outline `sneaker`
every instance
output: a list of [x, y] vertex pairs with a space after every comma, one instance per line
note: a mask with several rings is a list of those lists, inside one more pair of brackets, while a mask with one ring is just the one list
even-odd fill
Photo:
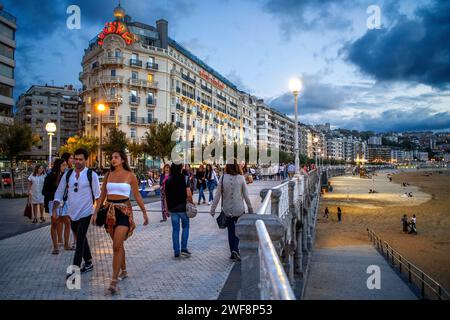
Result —
[[175, 253], [174, 256], [174, 258], [179, 258], [180, 257], [180, 253]]
[[88, 261], [87, 263], [86, 261], [80, 270], [81, 273], [85, 273], [93, 270], [94, 267], [92, 261]]
[[233, 251], [230, 257], [231, 260], [236, 261], [241, 261], [241, 258], [238, 252], [234, 251]]
[[191, 254], [186, 248], [185, 250], [181, 250], [181, 255], [186, 257], [190, 257], [191, 255]]

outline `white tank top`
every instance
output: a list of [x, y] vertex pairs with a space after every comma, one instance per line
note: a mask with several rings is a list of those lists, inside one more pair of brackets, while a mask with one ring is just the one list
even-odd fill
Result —
[[106, 186], [108, 196], [109, 195], [119, 195], [129, 197], [131, 192], [131, 185], [128, 183], [118, 183], [108, 182]]

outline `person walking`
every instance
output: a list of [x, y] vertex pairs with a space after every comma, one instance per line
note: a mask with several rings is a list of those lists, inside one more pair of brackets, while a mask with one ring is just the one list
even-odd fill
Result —
[[212, 165], [211, 164], [207, 164], [206, 167], [206, 172], [205, 174], [207, 187], [209, 192], [209, 198], [208, 205], [211, 205], [211, 203], [214, 199], [213, 193], [214, 195], [214, 189], [216, 188], [217, 184], [217, 178], [216, 173], [213, 169]]
[[59, 226], [61, 226], [61, 234], [64, 226], [64, 250], [75, 250], [75, 246], [70, 246], [69, 241], [70, 243], [71, 222], [69, 216], [67, 216], [67, 206], [59, 207], [56, 211], [56, 216], [53, 215], [53, 205], [54, 197], [62, 176], [64, 175], [67, 164], [65, 160], [61, 159], [56, 159], [52, 167], [51, 171], [46, 177], [44, 182], [43, 191], [47, 212], [51, 215], [51, 225], [50, 232], [53, 245], [53, 249], [52, 254], [59, 254], [59, 244], [58, 240], [61, 241], [57, 234]]
[[287, 168], [287, 172], [288, 172], [289, 179], [292, 179], [293, 175], [294, 177], [295, 171], [295, 167], [293, 163], [290, 163]]
[[161, 199], [162, 219], [160, 222], [165, 222], [170, 216], [166, 206], [164, 186], [170, 175], [170, 166], [169, 164], [165, 164], [163, 168], [163, 172], [160, 177], [160, 181]]
[[326, 207], [324, 213], [323, 217], [327, 219], [328, 221], [329, 215], [329, 211], [328, 207]]
[[[170, 214], [172, 225], [172, 238], [174, 254], [175, 259], [181, 256], [190, 257], [191, 253], [188, 249], [189, 228], [190, 222], [186, 212], [186, 206], [187, 202], [193, 203], [193, 199], [188, 179], [182, 172], [183, 165], [172, 163], [170, 170], [170, 176], [165, 185], [165, 191], [167, 207]], [[181, 222], [182, 231], [181, 238], [181, 249], [180, 246], [180, 220]]]
[[417, 234], [416, 223], [416, 219], [417, 221], [415, 214], [413, 214], [413, 215], [410, 222], [410, 233], [409, 231], [410, 235], [412, 233]]
[[403, 228], [403, 233], [407, 233], [408, 231], [408, 219], [406, 214], [404, 214], [401, 220]]
[[44, 184], [45, 178], [44, 168], [41, 164], [37, 164], [34, 168], [33, 172], [28, 178], [29, 183], [28, 190], [28, 194], [30, 201], [32, 205], [32, 209], [34, 217], [32, 223], [37, 223], [38, 221], [37, 216], [39, 211], [40, 217], [40, 221], [41, 223], [45, 222], [44, 213], [44, 196], [42, 192]]
[[[70, 153], [66, 152], [61, 155], [61, 159], [65, 160], [67, 165], [66, 166], [65, 172], [66, 172], [73, 168], [74, 156]], [[70, 217], [66, 216], [66, 217], [63, 221], [58, 223], [57, 229], [58, 241], [59, 244], [62, 245], [62, 243], [63, 224], [68, 221], [70, 227]], [[73, 241], [71, 248], [75, 248], [76, 246], [76, 236], [72, 231], [74, 241]]]
[[[52, 211], [52, 215], [56, 217], [58, 208], [63, 204], [67, 206], [67, 213], [70, 217], [72, 231], [75, 235], [76, 241], [76, 247], [72, 265], [79, 267], [82, 274], [93, 270], [92, 256], [86, 235], [89, 227], [94, 208], [93, 204], [100, 197], [99, 180], [97, 175], [93, 170], [86, 167], [86, 163], [89, 153], [84, 149], [77, 149], [74, 154], [75, 169], [71, 169], [64, 174], [60, 181], [55, 194]], [[75, 271], [73, 270], [71, 274], [67, 274], [66, 278], [70, 278]], [[80, 263], [84, 260], [83, 267]]]
[[245, 212], [244, 200], [247, 205], [249, 215], [253, 213], [253, 209], [251, 204], [245, 179], [244, 178], [240, 166], [235, 159], [233, 164], [226, 164], [225, 173], [220, 179], [213, 203], [210, 210], [210, 214], [214, 217], [216, 209], [220, 199], [222, 199], [222, 210], [228, 219], [227, 230], [228, 228], [228, 241], [231, 254], [230, 259], [236, 261], [240, 261], [239, 240], [235, 232], [235, 226], [238, 220]]
[[341, 223], [342, 219], [342, 211], [340, 207], [338, 207], [337, 210], [338, 222]]
[[189, 164], [186, 164], [184, 167], [183, 172], [183, 176], [184, 174], [187, 178], [188, 177], [189, 184], [191, 191], [192, 195], [193, 194], [195, 187], [194, 179], [194, 175], [192, 170]]
[[204, 193], [204, 189], [206, 189], [206, 175], [204, 166], [201, 164], [197, 170], [196, 173], [195, 177], [197, 181], [197, 188], [199, 191], [198, 200], [198, 204], [200, 204], [201, 200], [202, 198], [203, 200], [203, 204], [207, 203], [206, 202], [206, 199]]
[[97, 204], [92, 218], [92, 222], [95, 226], [99, 209], [104, 205], [103, 210], [107, 210], [106, 223], [104, 226], [113, 241], [113, 266], [112, 279], [108, 289], [112, 295], [118, 292], [117, 285], [118, 281], [128, 277], [125, 254], [124, 241], [130, 237], [133, 233], [135, 226], [130, 199], [131, 191], [142, 212], [144, 220], [143, 224], [148, 226], [148, 218], [143, 200], [139, 191], [139, 183], [136, 175], [132, 173], [128, 163], [128, 159], [126, 155], [123, 151], [114, 151], [111, 156], [111, 168], [105, 179], [105, 183], [103, 183], [99, 200]]

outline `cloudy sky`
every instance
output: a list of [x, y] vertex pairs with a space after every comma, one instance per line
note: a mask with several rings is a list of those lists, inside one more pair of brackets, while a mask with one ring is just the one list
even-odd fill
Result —
[[[122, 0], [122, 6], [134, 20], [153, 25], [158, 18], [169, 20], [169, 35], [245, 91], [263, 98], [268, 104], [289, 115], [293, 115], [293, 97], [288, 91], [288, 80], [294, 76], [301, 76], [304, 88], [300, 95], [299, 112], [301, 122], [312, 124], [330, 122], [332, 126], [350, 129], [384, 131], [425, 130], [450, 130], [450, 0], [383, 0], [147, 0]], [[112, 19], [112, 11], [118, 0], [5, 0], [5, 10], [15, 15], [18, 21], [16, 60], [16, 97], [32, 84], [74, 84], [79, 88], [78, 74], [81, 70], [81, 59], [88, 42], [101, 30], [104, 23]], [[77, 4], [81, 10], [81, 30], [70, 30], [66, 28], [67, 6]], [[373, 14], [366, 11], [371, 4], [380, 7], [381, 25], [379, 29], [368, 29], [367, 24]]]

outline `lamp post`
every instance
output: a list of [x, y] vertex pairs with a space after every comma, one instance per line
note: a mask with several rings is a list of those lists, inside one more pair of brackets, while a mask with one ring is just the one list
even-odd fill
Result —
[[319, 140], [317, 137], [314, 137], [313, 142], [314, 142], [314, 146], [315, 160], [315, 166], [317, 169], [317, 144]]
[[52, 137], [56, 131], [56, 125], [54, 122], [51, 122], [47, 123], [45, 128], [48, 134], [49, 138], [49, 155], [48, 162], [50, 168], [51, 166], [52, 148]]
[[300, 174], [299, 153], [298, 128], [298, 97], [299, 93], [302, 88], [302, 83], [300, 79], [298, 78], [294, 78], [289, 81], [289, 88], [291, 92], [292, 92], [294, 96], [295, 118], [295, 143], [294, 147], [295, 159], [295, 170], [296, 174]]
[[99, 125], [100, 129], [99, 142], [99, 164], [100, 170], [102, 167], [102, 112], [105, 111], [106, 108], [104, 104], [103, 103], [99, 103], [97, 106], [97, 110], [99, 111]]

